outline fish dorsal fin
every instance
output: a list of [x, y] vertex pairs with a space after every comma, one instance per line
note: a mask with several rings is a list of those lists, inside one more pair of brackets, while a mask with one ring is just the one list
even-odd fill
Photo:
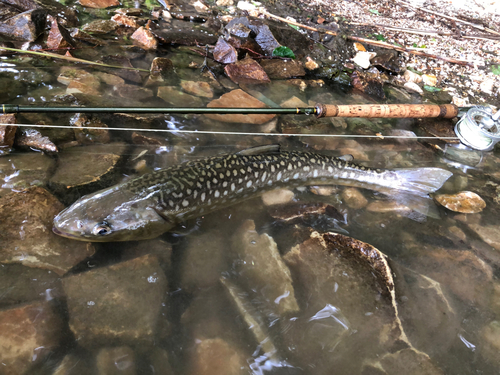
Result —
[[266, 145], [253, 147], [239, 151], [235, 154], [246, 156], [265, 154], [275, 153], [279, 153], [280, 151], [280, 145], [278, 144], [275, 144], [271, 145]]
[[353, 160], [354, 159], [353, 155], [349, 154], [345, 154], [347, 155], [343, 155], [337, 158], [348, 162], [349, 162]]

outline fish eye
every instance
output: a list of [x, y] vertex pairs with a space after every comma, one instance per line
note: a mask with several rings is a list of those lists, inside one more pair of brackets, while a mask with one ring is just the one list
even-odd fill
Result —
[[107, 223], [103, 222], [98, 224], [92, 229], [92, 234], [98, 236], [103, 236], [107, 235], [111, 233], [111, 228]]

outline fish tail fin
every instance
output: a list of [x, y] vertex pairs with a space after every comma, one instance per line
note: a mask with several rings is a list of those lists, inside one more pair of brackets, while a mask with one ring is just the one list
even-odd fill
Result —
[[441, 188], [446, 181], [453, 175], [453, 173], [443, 169], [430, 167], [428, 168], [400, 169], [396, 169], [395, 172], [399, 177], [402, 182], [402, 190], [415, 195], [426, 197], [430, 194]]

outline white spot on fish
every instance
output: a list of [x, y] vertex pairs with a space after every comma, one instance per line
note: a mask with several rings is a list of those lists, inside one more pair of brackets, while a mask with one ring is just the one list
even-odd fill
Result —
[[220, 193], [217, 189], [214, 194], [214, 195], [217, 199], [220, 195]]
[[262, 176], [261, 181], [264, 182], [267, 176], [267, 172], [265, 170]]
[[333, 173], [333, 169], [330, 165], [328, 168], [328, 172], [331, 173]]
[[196, 198], [198, 194], [198, 192], [196, 189], [193, 194], [193, 198]]
[[277, 174], [276, 179], [277, 181], [281, 180], [282, 175], [281, 171]]
[[217, 182], [219, 181], [215, 178], [211, 181], [215, 184], [219, 183]]
[[313, 176], [314, 178], [318, 177], [318, 171], [315, 169], [313, 172]]
[[186, 207], [190, 204], [189, 203], [185, 198], [182, 202], [182, 206]]
[[201, 195], [201, 201], [204, 202], [206, 197], [206, 195], [204, 191]]
[[248, 189], [252, 184], [252, 181], [248, 181], [246, 185]]
[[308, 172], [310, 169], [310, 167], [308, 166], [304, 166], [303, 169], [304, 171]]
[[187, 189], [186, 192], [189, 196], [192, 192], [192, 190], [191, 189]]
[[297, 179], [299, 177], [299, 173], [295, 173], [292, 178], [295, 179]]
[[223, 195], [226, 196], [228, 194], [228, 190], [225, 190]]
[[231, 191], [235, 191], [235, 185], [233, 182], [231, 185]]
[[287, 169], [290, 170], [294, 169], [293, 168], [293, 165], [292, 164], [288, 164], [288, 165]]
[[168, 200], [170, 201], [168, 202], [171, 207], [175, 206], [174, 205], [174, 202], [172, 200]]
[[227, 187], [228, 184], [227, 181], [224, 181], [222, 185], [224, 188]]

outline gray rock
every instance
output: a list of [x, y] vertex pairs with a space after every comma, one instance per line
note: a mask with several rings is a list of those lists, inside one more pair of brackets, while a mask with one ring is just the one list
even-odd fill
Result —
[[61, 196], [65, 203], [70, 204], [82, 195], [86, 194], [111, 185], [117, 181], [118, 176], [116, 172], [116, 167], [128, 147], [124, 144], [118, 143], [111, 143], [113, 144], [91, 145], [83, 147], [75, 147], [62, 150], [59, 155], [58, 167], [54, 174], [49, 181], [49, 185], [53, 191]]
[[444, 375], [444, 372], [433, 364], [429, 356], [424, 353], [416, 351], [415, 349], [408, 348], [397, 352], [384, 355], [380, 360], [372, 364], [364, 366], [362, 373], [362, 375], [373, 375], [371, 374], [384, 375], [400, 374], [411, 375]]
[[24, 153], [11, 155], [0, 158], [0, 197], [13, 190], [20, 190], [35, 185], [41, 186], [45, 185], [54, 169], [56, 161], [48, 156], [41, 153]]
[[49, 301], [60, 296], [62, 291], [59, 277], [56, 273], [49, 270], [39, 269], [16, 264], [8, 265], [2, 264], [0, 267], [0, 308], [28, 302], [43, 300]]
[[34, 40], [43, 33], [46, 22], [47, 11], [42, 9], [34, 9], [19, 14], [11, 18], [0, 24], [0, 36], [2, 36], [8, 40], [21, 41], [26, 41], [30, 42]]
[[94, 348], [99, 345], [121, 345], [128, 344], [148, 347], [154, 344], [157, 332], [161, 308], [167, 288], [167, 281], [156, 256], [146, 255], [132, 260], [74, 275], [63, 279], [63, 288], [67, 297], [70, 327], [80, 345], [89, 348]]
[[52, 231], [53, 219], [64, 207], [56, 198], [43, 188], [33, 187], [21, 191], [8, 194], [0, 199], [0, 216], [2, 220], [0, 224], [0, 263], [20, 263], [27, 266], [51, 270], [62, 276], [74, 266], [86, 258], [94, 254], [94, 246], [89, 243], [75, 241], [55, 235]]
[[280, 254], [276, 243], [273, 238], [266, 234], [259, 235], [255, 228], [255, 223], [251, 220], [247, 220], [241, 226], [234, 235], [232, 239], [232, 248], [240, 260], [238, 269], [241, 283], [243, 283], [248, 291], [256, 290], [257, 294], [256, 298], [260, 299], [273, 314], [279, 316], [283, 316], [293, 313], [298, 312], [299, 307], [295, 298], [295, 293], [289, 269], [283, 261]]
[[127, 260], [148, 255], [153, 255], [157, 257], [163, 270], [167, 275], [171, 267], [172, 245], [161, 238], [151, 240], [129, 241], [116, 245], [120, 248], [123, 260]]
[[0, 354], [1, 372], [6, 375], [15, 374], [24, 374], [36, 365], [44, 362], [49, 356], [54, 355], [56, 350], [61, 342], [63, 329], [62, 322], [62, 318], [55, 313], [49, 303], [45, 302], [37, 302], [31, 304], [19, 306], [13, 308], [0, 311]]
[[96, 357], [96, 363], [97, 371], [99, 375], [136, 375], [136, 361], [134, 352], [130, 347], [124, 346], [119, 347], [101, 348]]
[[193, 292], [197, 290], [207, 288], [218, 284], [222, 272], [227, 269], [227, 260], [226, 256], [229, 248], [227, 236], [221, 230], [214, 230], [198, 235], [192, 235], [188, 237], [188, 243], [184, 251], [180, 274], [180, 284], [182, 288], [189, 292]]

